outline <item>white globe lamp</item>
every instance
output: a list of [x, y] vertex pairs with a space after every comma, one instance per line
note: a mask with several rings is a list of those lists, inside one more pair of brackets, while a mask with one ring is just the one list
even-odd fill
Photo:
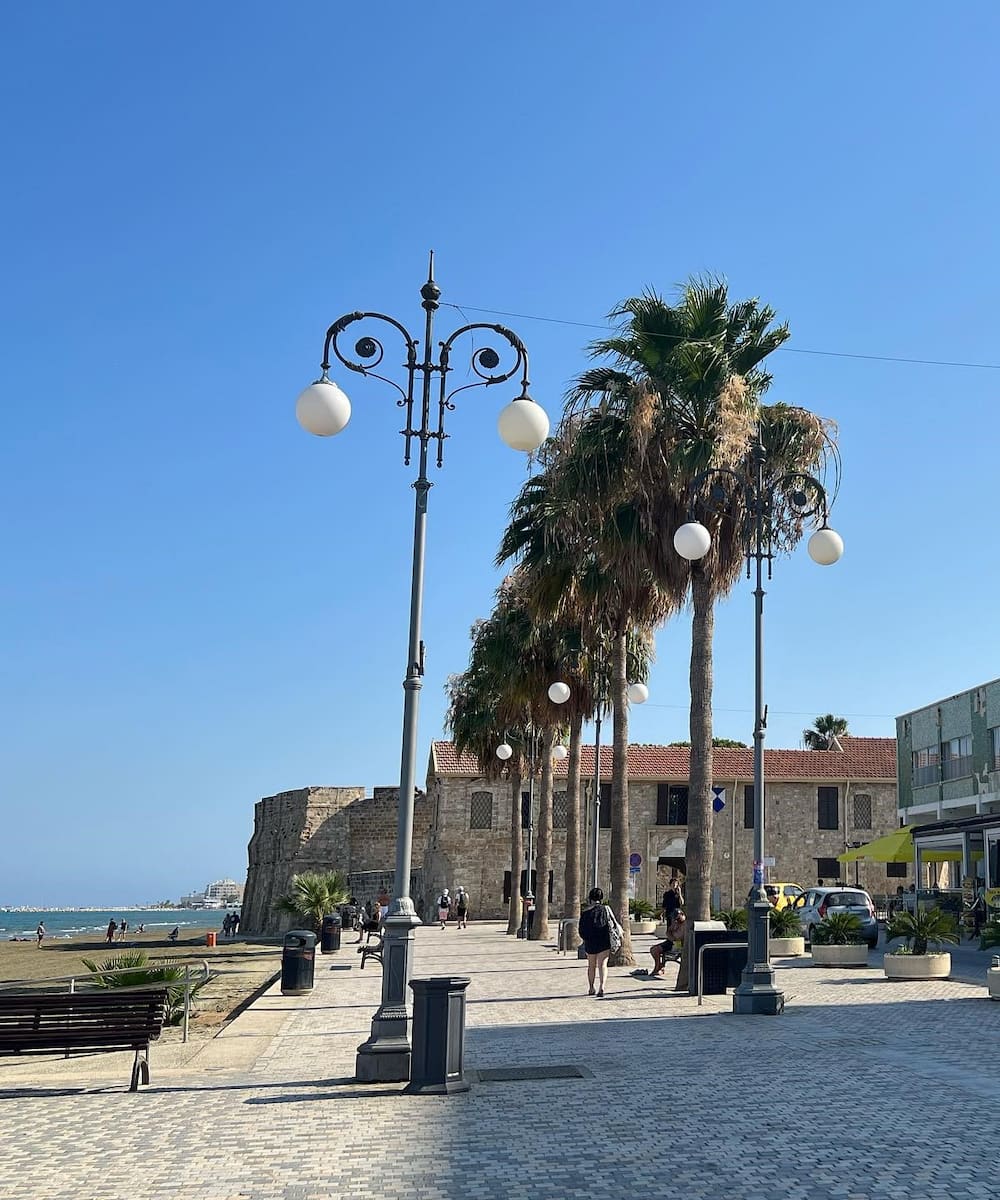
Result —
[[571, 692], [570, 686], [560, 680], [551, 684], [548, 689], [548, 696], [551, 701], [556, 704], [563, 704], [569, 699]]
[[497, 747], [495, 752], [497, 757], [503, 761], [507, 761], [512, 757], [513, 749], [508, 743], [504, 742]]
[[346, 394], [333, 382], [325, 377], [314, 382], [301, 392], [296, 403], [296, 417], [300, 425], [308, 432], [321, 437], [335, 436], [345, 428], [351, 416], [351, 404]]
[[695, 561], [704, 557], [708, 552], [711, 546], [711, 536], [708, 530], [699, 522], [691, 521], [678, 528], [673, 537], [674, 548], [680, 556], [690, 561]]
[[844, 550], [843, 538], [835, 531], [825, 526], [812, 534], [807, 544], [808, 553], [817, 564], [825, 566], [834, 564], [841, 558]]
[[501, 438], [511, 449], [530, 452], [539, 448], [548, 436], [550, 426], [549, 419], [543, 408], [528, 397], [519, 397], [502, 409], [498, 418], [498, 431]]
[[631, 704], [639, 705], [644, 703], [648, 700], [649, 694], [648, 688], [645, 684], [639, 683], [634, 683], [628, 686], [627, 693], [628, 699]]
[[568, 752], [567, 747], [561, 744], [558, 744], [553, 747], [552, 755], [553, 753], [553, 758], [560, 761], [566, 759]]

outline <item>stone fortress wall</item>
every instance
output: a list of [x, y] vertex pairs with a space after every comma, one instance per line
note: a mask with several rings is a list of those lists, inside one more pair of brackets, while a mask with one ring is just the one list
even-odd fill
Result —
[[[395, 859], [398, 787], [377, 787], [368, 798], [362, 786], [350, 787], [310, 787], [283, 792], [260, 800], [255, 806], [254, 829], [248, 847], [248, 873], [240, 928], [248, 933], [275, 935], [291, 927], [293, 919], [274, 912], [274, 901], [287, 890], [293, 873], [336, 869], [351, 877], [351, 883], [363, 889], [374, 880], [391, 882]], [[429, 806], [426, 796], [418, 791], [415, 802], [414, 823], [414, 865], [419, 867], [428, 836]], [[357, 898], [362, 902], [370, 897], [358, 893]]]

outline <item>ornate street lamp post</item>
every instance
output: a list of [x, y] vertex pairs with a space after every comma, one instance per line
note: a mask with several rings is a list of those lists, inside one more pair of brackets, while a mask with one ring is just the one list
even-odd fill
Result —
[[[405, 411], [404, 464], [409, 466], [414, 439], [418, 446], [408, 643], [404, 699], [394, 898], [385, 922], [385, 947], [381, 1004], [373, 1019], [370, 1039], [358, 1048], [356, 1067], [359, 1081], [408, 1081], [410, 1068], [407, 986], [412, 970], [413, 931], [420, 923], [409, 895], [416, 765], [418, 703], [424, 669], [424, 649], [421, 632], [427, 501], [431, 484], [426, 474], [430, 443], [437, 442], [437, 467], [443, 462], [445, 413], [454, 408], [453, 396], [469, 387], [498, 385], [519, 374], [520, 394], [499, 413], [498, 434], [511, 448], [529, 452], [538, 448], [548, 435], [549, 417], [528, 395], [528, 354], [519, 337], [505, 326], [478, 322], [464, 325], [435, 346], [432, 323], [442, 294], [434, 279], [432, 252], [428, 278], [420, 292], [425, 313], [423, 343], [418, 342], [396, 319], [380, 313], [355, 311], [339, 318], [326, 332], [321, 377], [299, 395], [296, 408], [298, 422], [316, 436], [332, 436], [342, 431], [349, 421], [352, 406], [344, 392], [329, 377], [331, 351], [347, 369], [382, 380], [400, 393], [396, 405]], [[349, 328], [362, 321], [384, 322], [400, 335], [405, 351], [403, 386], [375, 371], [385, 357], [382, 342], [365, 334], [354, 343], [353, 354], [342, 351], [341, 340]], [[477, 330], [496, 335], [506, 343], [503, 353], [514, 362], [504, 369], [500, 353], [490, 345], [472, 352], [471, 369], [477, 379], [449, 391], [448, 382], [452, 351], [458, 337]]]
[[759, 423], [757, 439], [739, 469], [709, 469], [697, 475], [691, 485], [691, 520], [676, 531], [673, 541], [678, 554], [692, 562], [703, 558], [712, 546], [709, 530], [695, 519], [698, 508], [716, 513], [736, 504], [742, 512], [740, 531], [750, 577], [752, 563], [755, 570], [755, 626], [754, 823], [754, 855], [752, 883], [748, 898], [749, 927], [747, 964], [733, 998], [733, 1013], [773, 1015], [784, 1011], [784, 995], [775, 986], [768, 945], [770, 904], [764, 889], [764, 840], [765, 798], [763, 752], [767, 712], [763, 697], [763, 634], [764, 562], [770, 580], [777, 522], [783, 514], [799, 520], [820, 517], [820, 527], [809, 537], [808, 552], [819, 565], [833, 565], [843, 554], [843, 540], [827, 524], [828, 510], [826, 490], [816, 478], [804, 473], [790, 473], [774, 476], [769, 471]]
[[[516, 936], [520, 939], [527, 939], [529, 934], [528, 911], [528, 902], [535, 899], [532, 878], [534, 863], [534, 784], [537, 756], [537, 743], [539, 731], [532, 722], [529, 726], [529, 755], [527, 843], [525, 858], [525, 888], [522, 898], [522, 913], [521, 922]], [[507, 762], [512, 756], [514, 748], [505, 740], [496, 749], [495, 753], [502, 762]], [[552, 749], [552, 758], [563, 761], [567, 755], [566, 746], [556, 744]], [[552, 699], [552, 688], [548, 692]], [[515, 883], [512, 879], [511, 883], [512, 889]], [[543, 885], [548, 887], [548, 879]], [[535, 885], [537, 886], [537, 871]]]
[[[598, 694], [600, 689], [595, 686], [595, 698], [594, 721], [595, 726], [594, 765], [590, 859], [590, 889], [598, 887], [600, 832], [601, 730], [603, 716], [607, 709], [607, 698]], [[555, 682], [549, 688], [549, 698], [556, 704], [565, 703], [571, 696], [571, 687], [563, 682]], [[636, 705], [645, 703], [649, 695], [648, 687], [642, 683], [631, 683], [627, 690], [629, 702]], [[594, 677], [597, 684], [598, 672]]]

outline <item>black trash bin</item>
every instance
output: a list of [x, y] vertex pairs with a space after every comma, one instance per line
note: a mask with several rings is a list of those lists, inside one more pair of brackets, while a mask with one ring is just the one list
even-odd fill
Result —
[[317, 939], [314, 932], [302, 930], [293, 930], [284, 934], [281, 970], [281, 994], [286, 995], [300, 995], [311, 991], [314, 985], [315, 949]]
[[697, 977], [698, 952], [703, 945], [715, 943], [739, 943], [739, 947], [727, 950], [707, 951], [703, 957], [703, 995], [724, 994], [728, 988], [738, 987], [747, 959], [747, 932], [717, 928], [704, 928], [704, 926], [722, 924], [714, 922], [694, 922], [690, 935], [688, 975], [689, 994], [693, 996], [698, 994]]
[[340, 913], [326, 914], [322, 920], [320, 945], [321, 953], [327, 954], [339, 951], [341, 943], [342, 918]]
[[404, 1090], [409, 1094], [451, 1094], [469, 1091], [470, 1085], [464, 1075], [465, 991], [471, 981], [468, 977], [435, 977], [422, 979], [411, 979], [409, 985], [414, 994], [410, 1082]]

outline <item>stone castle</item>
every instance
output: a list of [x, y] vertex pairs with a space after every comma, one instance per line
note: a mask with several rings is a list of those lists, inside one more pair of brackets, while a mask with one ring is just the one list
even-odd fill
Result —
[[[894, 738], [844, 737], [842, 750], [766, 750], [766, 854], [776, 859], [769, 878], [809, 886], [818, 880], [856, 882], [873, 894], [886, 894], [911, 881], [913, 869], [904, 864], [858, 863], [845, 868], [835, 860], [846, 847], [870, 841], [897, 828], [896, 745]], [[361, 902], [374, 897], [381, 885], [392, 891], [398, 788], [382, 787], [366, 798], [363, 787], [310, 787], [267, 797], [256, 804], [242, 925], [248, 932], [277, 933], [289, 925], [272, 907], [295, 872], [336, 868], [348, 874], [352, 891]], [[437, 741], [431, 747], [426, 793], [416, 794], [411, 892], [420, 915], [429, 916], [439, 890], [463, 885], [471, 895], [474, 917], [503, 919], [510, 890], [511, 788], [505, 779], [484, 779], [474, 759], [456, 755], [452, 742]], [[683, 871], [687, 832], [688, 750], [684, 747], [629, 745], [630, 845], [643, 862], [635, 880], [636, 895], [655, 902], [670, 874]], [[752, 750], [719, 748], [714, 751], [714, 775], [722, 806], [714, 817], [713, 904], [722, 907], [743, 903], [751, 875], [753, 831]], [[562, 911], [565, 822], [565, 761], [556, 764], [553, 809], [553, 871], [548, 885], [554, 913]], [[611, 747], [602, 747], [599, 877], [606, 888], [610, 835]], [[594, 747], [584, 747], [585, 811], [590, 812]]]

